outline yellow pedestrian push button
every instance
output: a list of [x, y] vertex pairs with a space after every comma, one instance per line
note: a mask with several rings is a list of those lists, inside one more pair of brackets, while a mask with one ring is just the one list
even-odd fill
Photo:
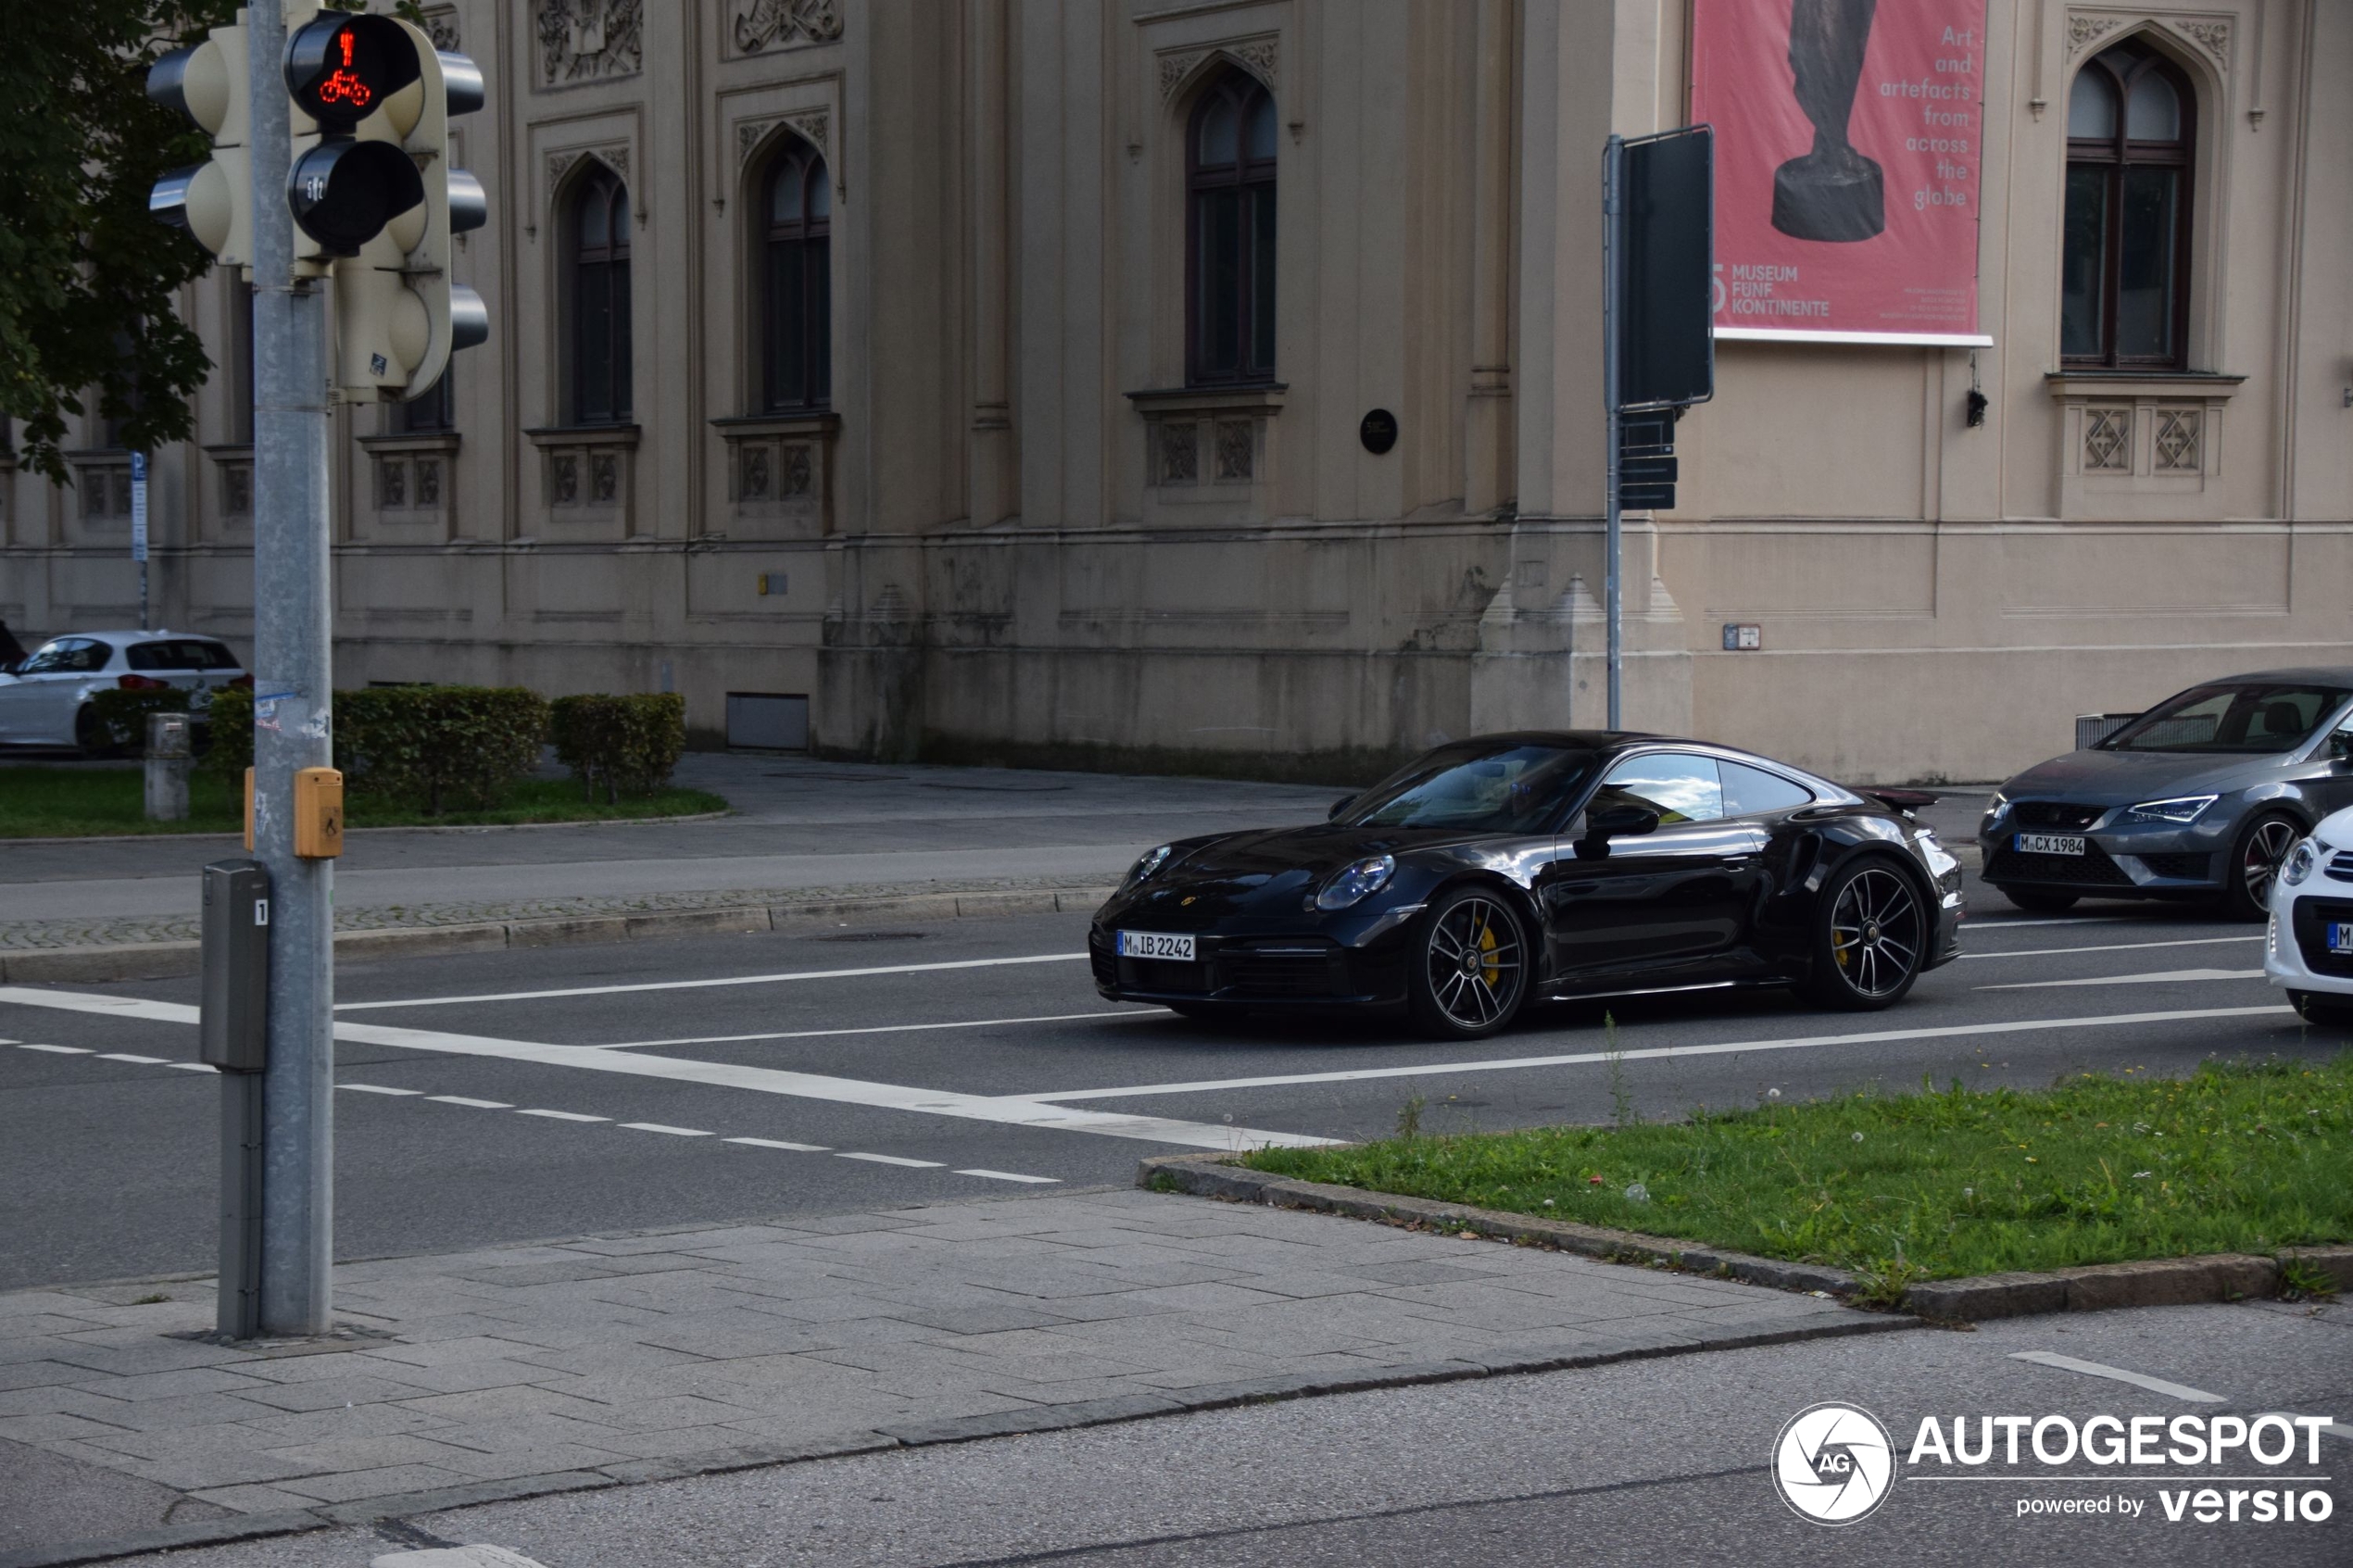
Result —
[[295, 772], [295, 854], [305, 859], [326, 859], [339, 857], [344, 844], [344, 780], [341, 771], [333, 768], [308, 768]]

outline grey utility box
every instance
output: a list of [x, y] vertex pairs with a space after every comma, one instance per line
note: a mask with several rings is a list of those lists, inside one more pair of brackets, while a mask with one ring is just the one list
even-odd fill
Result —
[[260, 1073], [266, 1069], [266, 1038], [270, 883], [266, 869], [258, 860], [235, 859], [208, 864], [203, 872], [200, 1060], [227, 1073]]

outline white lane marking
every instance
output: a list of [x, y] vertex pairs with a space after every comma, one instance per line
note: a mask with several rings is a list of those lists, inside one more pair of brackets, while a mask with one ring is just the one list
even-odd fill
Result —
[[[1048, 1130], [1078, 1132], [1231, 1152], [1256, 1147], [1327, 1147], [1341, 1140], [1236, 1125], [1212, 1124], [1159, 1117], [1076, 1110], [1023, 1096], [982, 1096], [779, 1070], [382, 1025], [339, 1022], [333, 1028], [337, 1040], [433, 1053], [516, 1060]], [[0, 1002], [152, 1022], [195, 1024], [199, 1020], [196, 1007], [139, 998], [0, 985]]]
[[1959, 955], [1964, 960], [2006, 959], [2120, 951], [2150, 948], [2260, 941], [2264, 938], [2260, 933], [2228, 936], [2041, 949], [1996, 952], [1971, 952]]
[[735, 1043], [937, 1031], [1066, 1021], [1130, 1021], [1168, 1016], [1167, 1010], [1158, 1007], [1125, 1011], [1098, 1010], [1080, 1013], [939, 1022], [765, 1033], [620, 1042], [594, 1047], [613, 1050], [725, 1043]]
[[[1623, 1061], [1825, 1047], [2229, 1018], [2293, 1012], [2285, 1004], [2050, 1019], [1632, 1049], [1617, 1054]], [[1587, 1053], [1334, 1071], [1329, 1072], [1028, 1093], [1022, 1098], [1043, 1102], [1119, 1098], [1237, 1089], [1602, 1063], [1611, 1059], [1608, 1052]]]
[[713, 1135], [706, 1130], [686, 1128], [664, 1124], [647, 1123], [623, 1123], [618, 1124], [621, 1128], [687, 1137], [698, 1137]]
[[830, 1147], [749, 1136], [731, 1136], [722, 1140], [727, 1143], [799, 1152], [830, 1152]]
[[208, 1063], [173, 1061], [166, 1064], [174, 1069], [209, 1073], [217, 1073], [219, 1070]]
[[1973, 987], [1978, 990], [2073, 987], [2144, 984], [2260, 979], [2264, 974], [2262, 969], [2231, 970], [2206, 968], [2107, 976], [2096, 976], [2029, 983], [2010, 983]]
[[169, 1060], [148, 1056], [126, 1053], [98, 1053], [97, 1060], [106, 1060], [142, 1064], [160, 1064]]
[[337, 1088], [349, 1091], [397, 1097], [422, 1097], [425, 1091], [359, 1083], [343, 1083], [336, 1085]]
[[491, 1002], [749, 985], [799, 981], [901, 974], [1056, 962], [1086, 961], [1088, 954], [1079, 952], [830, 970], [780, 972], [693, 980], [658, 982], [337, 1004], [336, 1012], [458, 1005]]
[[2209, 1393], [2150, 1375], [2045, 1350], [2012, 1352], [2008, 1358], [2125, 1383], [2189, 1402], [2207, 1403], [2226, 1403], [2223, 1396]]
[[996, 1171], [983, 1168], [969, 1168], [957, 1171], [953, 1173], [982, 1178], [1026, 1184], [1059, 1185], [1060, 1179]]
[[64, 1047], [55, 1045], [17, 1042], [18, 1048], [40, 1052], [58, 1054], [94, 1054], [91, 1048]]
[[485, 1544], [477, 1544], [441, 1549], [394, 1552], [371, 1557], [368, 1568], [544, 1568], [540, 1563], [505, 1548]]
[[2076, 926], [2105, 923], [2122, 923], [2145, 921], [2145, 916], [2068, 917], [2049, 919], [2012, 919], [1998, 917], [1977, 916], [1965, 922], [1963, 930], [1999, 930], [2050, 926]]
[[487, 1110], [510, 1110], [514, 1109], [510, 1102], [497, 1102], [472, 1098], [450, 1095], [430, 1095], [423, 1098], [431, 1101]]
[[519, 1115], [558, 1120], [574, 1123], [599, 1123], [610, 1121], [609, 1117], [546, 1109], [523, 1109], [517, 1111]]
[[873, 1153], [854, 1152], [837, 1152], [836, 1158], [913, 1168], [943, 1168], [943, 1162], [933, 1161]]

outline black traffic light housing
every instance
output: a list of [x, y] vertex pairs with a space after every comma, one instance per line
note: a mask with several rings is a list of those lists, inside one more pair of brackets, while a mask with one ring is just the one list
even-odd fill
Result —
[[387, 98], [419, 82], [421, 68], [411, 35], [395, 20], [380, 16], [328, 12], [301, 26], [287, 41], [283, 76], [296, 108], [311, 117], [327, 134], [347, 133], [360, 121], [382, 107]]
[[295, 161], [289, 177], [288, 201], [296, 224], [329, 253], [354, 256], [395, 218], [422, 203], [425, 194], [422, 180], [412, 159], [395, 143], [330, 137], [306, 151]]

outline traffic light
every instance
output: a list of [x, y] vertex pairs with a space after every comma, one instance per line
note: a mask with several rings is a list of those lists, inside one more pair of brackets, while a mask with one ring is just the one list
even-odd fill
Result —
[[394, 18], [322, 12], [290, 34], [283, 69], [297, 130], [287, 197], [297, 226], [309, 242], [305, 257], [334, 278], [337, 349], [334, 380], [342, 397], [354, 401], [397, 400], [421, 396], [440, 380], [452, 352], [487, 339], [487, 316], [477, 295], [450, 282], [452, 240], [487, 221], [483, 188], [472, 175], [448, 167], [448, 119], [483, 107], [481, 72], [466, 56], [438, 53], [423, 31]]
[[204, 42], [170, 52], [150, 68], [145, 89], [150, 99], [180, 113], [212, 137], [213, 154], [208, 161], [170, 171], [152, 188], [148, 206], [152, 217], [186, 230], [224, 265], [250, 265], [252, 250], [253, 182], [250, 161], [247, 53], [244, 29], [240, 25], [214, 27]]

